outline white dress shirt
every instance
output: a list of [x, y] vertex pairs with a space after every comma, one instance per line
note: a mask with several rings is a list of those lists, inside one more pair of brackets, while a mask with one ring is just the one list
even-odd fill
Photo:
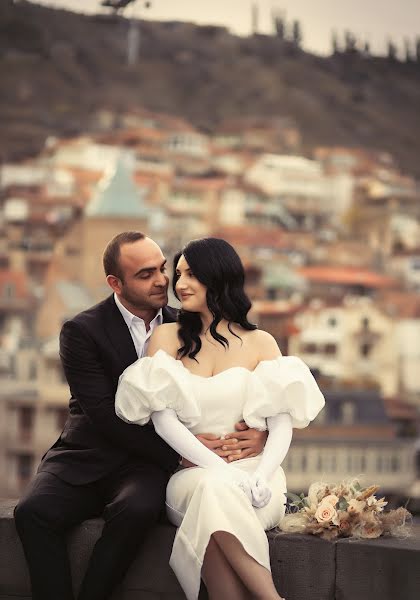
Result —
[[157, 314], [150, 323], [150, 327], [147, 332], [144, 320], [131, 313], [120, 301], [117, 295], [114, 292], [114, 299], [117, 306], [120, 311], [129, 330], [139, 359], [146, 354], [148, 342], [155, 328], [163, 322], [162, 308], [158, 310]]

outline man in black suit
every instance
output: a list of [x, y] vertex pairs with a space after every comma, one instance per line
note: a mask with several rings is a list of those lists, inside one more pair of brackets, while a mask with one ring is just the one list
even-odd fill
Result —
[[[176, 311], [166, 306], [168, 282], [165, 257], [157, 244], [139, 232], [125, 232], [112, 239], [104, 252], [104, 267], [108, 282], [114, 293], [104, 301], [78, 315], [64, 324], [60, 336], [60, 356], [71, 393], [70, 414], [60, 437], [44, 456], [34, 479], [15, 509], [15, 523], [24, 548], [30, 572], [33, 600], [74, 600], [65, 536], [69, 529], [87, 518], [103, 515], [105, 524], [102, 535], [96, 543], [77, 600], [105, 600], [122, 578], [149, 530], [157, 521], [164, 505], [165, 491], [168, 478], [178, 465], [179, 457], [155, 432], [152, 425], [141, 427], [125, 423], [115, 415], [114, 399], [119, 377], [126, 368], [145, 353], [147, 342], [155, 326], [163, 322], [175, 322]], [[247, 445], [247, 454], [260, 451], [265, 439], [255, 435], [249, 442], [242, 440], [233, 449]], [[221, 441], [211, 439], [201, 441], [224, 457], [230, 452], [221, 450]]]

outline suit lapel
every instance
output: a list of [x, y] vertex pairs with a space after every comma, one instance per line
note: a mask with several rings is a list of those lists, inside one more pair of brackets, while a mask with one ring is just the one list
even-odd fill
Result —
[[123, 370], [138, 359], [134, 344], [131, 335], [122, 315], [115, 303], [113, 296], [110, 296], [104, 304], [104, 326], [105, 332], [109, 339], [110, 343], [114, 349], [123, 368]]
[[[103, 305], [104, 312], [103, 315], [104, 329], [110, 344], [114, 349], [120, 363], [122, 367], [122, 371], [138, 359], [137, 353], [129, 330], [115, 302], [113, 295], [107, 298]], [[164, 307], [162, 311], [163, 323], [175, 322], [177, 311], [170, 307]]]

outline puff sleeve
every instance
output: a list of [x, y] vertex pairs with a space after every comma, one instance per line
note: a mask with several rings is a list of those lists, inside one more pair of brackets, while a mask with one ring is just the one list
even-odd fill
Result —
[[121, 375], [115, 399], [115, 411], [118, 417], [127, 422], [142, 425], [148, 423], [153, 412], [161, 411], [167, 408], [174, 410], [179, 420], [188, 428], [193, 427], [200, 419], [200, 409], [192, 393], [191, 386], [187, 378], [188, 373], [180, 361], [176, 360], [161, 349], [152, 357], [143, 357], [128, 367]]
[[289, 356], [261, 362], [256, 368], [251, 379], [243, 411], [243, 418], [248, 426], [256, 429], [263, 430], [267, 429], [266, 419], [281, 413], [289, 413], [294, 428], [304, 428], [315, 418], [325, 404], [324, 398], [314, 378], [306, 364], [299, 357]]

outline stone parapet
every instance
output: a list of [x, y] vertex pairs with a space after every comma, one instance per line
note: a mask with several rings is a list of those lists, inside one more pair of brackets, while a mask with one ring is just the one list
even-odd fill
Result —
[[[420, 540], [418, 536], [405, 539], [381, 538], [374, 540], [342, 540], [330, 542], [309, 535], [277, 533], [271, 530], [268, 534], [273, 577], [280, 594], [290, 600], [418, 600], [420, 596]], [[143, 546], [123, 581], [110, 600], [185, 600], [185, 596], [168, 564], [175, 528], [167, 522], [158, 525]], [[14, 501], [0, 501], [0, 600], [31, 600], [29, 578], [21, 545], [16, 533], [13, 518]], [[102, 530], [103, 522], [100, 518], [83, 522], [69, 534], [68, 541], [74, 584], [76, 594], [84, 574], [91, 551]], [[199, 600], [205, 600], [206, 594], [202, 590]]]

